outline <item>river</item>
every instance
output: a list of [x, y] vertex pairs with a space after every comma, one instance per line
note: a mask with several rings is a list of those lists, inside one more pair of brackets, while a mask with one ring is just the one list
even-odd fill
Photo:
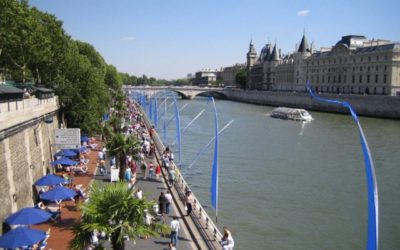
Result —
[[[272, 111], [273, 107], [254, 105], [223, 100], [216, 100], [220, 129], [231, 120], [235, 120], [220, 136], [219, 165], [219, 197], [218, 224], [221, 228], [225, 225], [229, 227], [235, 240], [235, 249], [308, 249], [324, 249], [328, 250], [347, 249], [365, 249], [367, 232], [367, 190], [365, 176], [365, 171], [358, 130], [350, 115], [310, 112], [314, 118], [313, 122], [306, 123], [270, 118], [268, 114]], [[400, 153], [400, 121], [361, 117], [360, 120], [370, 147], [376, 170], [379, 193], [380, 219], [380, 231], [379, 248], [390, 250], [400, 249]], [[215, 211], [210, 204], [210, 177], [213, 154], [213, 145], [208, 149], [190, 169], [188, 167], [199, 150], [208, 143], [214, 134], [214, 121], [212, 105], [207, 103], [207, 99], [199, 97], [193, 100], [178, 100], [179, 106], [187, 105], [180, 114], [182, 128], [192, 120], [203, 108], [207, 111], [182, 134], [182, 153], [181, 157], [182, 173], [194, 192], [210, 215], [215, 221]], [[175, 135], [175, 124], [168, 126], [166, 144], [171, 144]], [[172, 146], [175, 153], [175, 162], [179, 160], [177, 146]], [[173, 111], [171, 107], [168, 116], [172, 117]], [[162, 125], [157, 129], [162, 136]]]

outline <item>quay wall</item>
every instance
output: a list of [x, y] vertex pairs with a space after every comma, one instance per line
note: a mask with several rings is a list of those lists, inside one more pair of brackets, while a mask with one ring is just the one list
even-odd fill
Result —
[[51, 145], [54, 143], [54, 132], [58, 125], [57, 112], [59, 108], [58, 103], [58, 99], [56, 97], [48, 99], [40, 100], [34, 98], [26, 99], [22, 101], [0, 104], [0, 202], [1, 206], [0, 213], [0, 220], [2, 221], [12, 213], [24, 207], [33, 205], [35, 193], [33, 188], [33, 184], [36, 180], [45, 175], [53, 154]]
[[[279, 92], [265, 91], [228, 89], [223, 91], [229, 100], [271, 106], [280, 106], [301, 108], [309, 110], [338, 113], [349, 113], [348, 109], [341, 106], [313, 100], [309, 94], [305, 93]], [[365, 116], [379, 117], [383, 118], [400, 119], [400, 96], [385, 96], [371, 95], [367, 96], [359, 95], [350, 95], [320, 94], [321, 97], [346, 101], [351, 104], [351, 105], [358, 115]]]

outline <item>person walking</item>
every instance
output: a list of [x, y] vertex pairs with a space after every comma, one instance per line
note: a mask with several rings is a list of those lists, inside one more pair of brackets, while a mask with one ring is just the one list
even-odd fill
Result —
[[158, 197], [159, 210], [159, 214], [161, 214], [165, 213], [165, 206], [166, 200], [164, 192], [161, 192], [159, 198]]
[[174, 216], [173, 219], [170, 224], [171, 233], [170, 235], [171, 243], [174, 245], [172, 246], [177, 246], [178, 238], [178, 232], [180, 228], [180, 224], [177, 216]]
[[154, 172], [154, 167], [152, 162], [150, 162], [149, 165], [149, 178], [152, 179], [153, 179], [154, 174], [155, 170]]
[[169, 214], [170, 210], [170, 206], [172, 202], [172, 197], [171, 193], [167, 190], [165, 196], [166, 201], [165, 206], [166, 214]]
[[161, 165], [160, 167], [159, 163], [155, 169], [156, 178], [157, 182], [160, 178], [161, 170]]
[[188, 190], [186, 194], [186, 198], [185, 199], [187, 211], [187, 216], [189, 216], [192, 210], [192, 206], [194, 202], [194, 198], [192, 194], [191, 190]]

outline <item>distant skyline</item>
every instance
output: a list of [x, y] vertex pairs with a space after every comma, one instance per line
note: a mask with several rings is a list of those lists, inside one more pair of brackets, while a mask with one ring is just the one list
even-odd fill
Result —
[[30, 5], [55, 15], [64, 23], [63, 27], [72, 38], [90, 43], [95, 47], [108, 63], [117, 67], [118, 71], [138, 76], [144, 75], [168, 80], [182, 78], [201, 69], [217, 69], [245, 62], [249, 41], [253, 41], [258, 53], [267, 42], [276, 43], [278, 48], [285, 54], [293, 52], [297, 43], [299, 44], [304, 31], [310, 43], [314, 42], [315, 48], [331, 47], [345, 35], [363, 35], [370, 39], [387, 39], [393, 41], [400, 41], [400, 34], [398, 14], [400, 7], [400, 1], [396, 0], [373, 1], [369, 0], [339, 0], [331, 1], [309, 0], [275, 0], [271, 1], [259, 0], [227, 0], [211, 1], [160, 0], [146, 1], [122, 0], [115, 1], [103, 0], [57, 0], [31, 0]]

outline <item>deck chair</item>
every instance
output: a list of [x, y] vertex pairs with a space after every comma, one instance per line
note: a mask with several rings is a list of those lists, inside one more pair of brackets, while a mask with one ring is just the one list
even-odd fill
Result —
[[74, 172], [75, 175], [82, 175], [87, 173], [88, 171], [88, 167], [84, 166], [82, 167], [77, 167], [71, 168], [71, 171]]

